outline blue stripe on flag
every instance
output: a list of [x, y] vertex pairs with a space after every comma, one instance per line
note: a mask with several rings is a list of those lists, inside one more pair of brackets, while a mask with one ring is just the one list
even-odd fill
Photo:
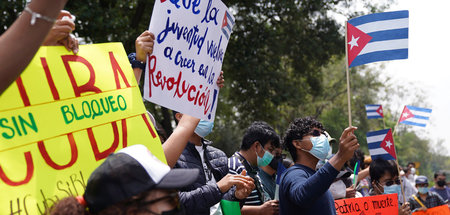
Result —
[[367, 116], [367, 119], [374, 119], [383, 118], [383, 117], [379, 115], [377, 116]]
[[412, 106], [408, 106], [407, 104], [407, 108], [410, 110], [424, 112], [431, 113], [432, 111], [432, 109], [423, 108]]
[[388, 153], [386, 154], [373, 155], [373, 156], [371, 155], [372, 160], [380, 159], [387, 160], [395, 160], [395, 158], [389, 154]]
[[234, 20], [228, 12], [229, 11], [226, 11], [226, 15], [229, 22], [230, 21], [233, 26], [235, 23], [235, 21]]
[[351, 25], [356, 26], [371, 22], [387, 20], [395, 19], [408, 18], [409, 16], [409, 12], [408, 10], [405, 10], [401, 11], [387, 12], [371, 14], [355, 18], [348, 21], [348, 23], [353, 24]]
[[388, 40], [401, 39], [408, 39], [408, 28], [401, 28], [403, 29], [399, 29], [380, 31], [374, 32], [367, 34], [372, 37], [372, 38], [369, 43], [380, 41]]
[[415, 114], [413, 118], [421, 119], [425, 120], [429, 120], [429, 117], [422, 116], [416, 115]]
[[374, 149], [381, 148], [380, 145], [382, 142], [382, 141], [378, 142], [374, 142], [368, 143], [368, 149]]
[[228, 23], [226, 27], [228, 28], [229, 32], [233, 32], [232, 31], [231, 27]]
[[376, 110], [366, 110], [367, 114], [368, 113], [378, 112]]
[[408, 57], [408, 49], [398, 49], [396, 50], [390, 50], [374, 52], [369, 53], [361, 55], [358, 55], [353, 61], [349, 67], [352, 67], [369, 63], [373, 62], [382, 61], [392, 60], [401, 59], [407, 59]]
[[222, 27], [222, 31], [224, 35], [225, 35], [228, 40], [229, 40], [229, 36], [225, 29], [223, 28]]
[[401, 123], [409, 125], [418, 126], [422, 127], [426, 127], [426, 124], [419, 123], [413, 122], [411, 122], [406, 120], [401, 122], [399, 123]]
[[381, 130], [375, 131], [367, 132], [367, 137], [371, 136], [375, 136], [379, 135], [386, 134], [388, 133], [389, 129], [383, 129], [385, 130]]

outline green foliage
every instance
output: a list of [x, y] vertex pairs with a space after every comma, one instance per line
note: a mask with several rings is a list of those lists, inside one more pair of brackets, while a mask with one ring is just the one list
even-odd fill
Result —
[[[243, 1], [239, 0], [224, 0], [236, 18], [236, 24], [227, 51], [223, 68], [225, 75], [226, 85], [220, 93], [214, 132], [208, 137], [214, 141], [214, 145], [230, 155], [239, 147], [244, 130], [252, 121], [263, 120], [274, 126], [281, 137], [289, 124], [295, 117], [314, 116], [320, 119], [332, 136], [338, 139], [343, 129], [348, 126], [347, 111], [346, 80], [345, 76], [343, 27], [337, 22], [335, 13], [347, 17], [353, 17], [386, 9], [393, 0], [378, 1], [374, 3], [369, 0], [264, 0]], [[148, 27], [153, 8], [154, 0], [127, 0], [121, 1], [99, 0], [77, 0], [68, 2], [65, 9], [77, 16], [75, 34], [87, 43], [98, 43], [114, 41], [121, 41], [128, 53], [134, 51], [134, 40]], [[366, 139], [366, 131], [383, 129], [383, 120], [366, 120], [364, 105], [371, 103], [393, 104], [385, 106], [386, 127], [395, 127], [397, 114], [393, 114], [389, 109], [397, 108], [397, 102], [405, 100], [404, 87], [379, 78], [383, 68], [373, 68], [359, 67], [351, 70], [352, 114], [354, 125], [358, 127], [356, 134], [363, 150], [368, 154]], [[450, 160], [438, 150], [431, 150], [433, 145], [427, 137], [420, 136], [401, 126], [395, 140], [400, 162], [403, 166], [410, 161], [421, 162], [420, 172], [429, 176], [437, 169], [450, 169]], [[26, 0], [2, 0], [0, 4], [0, 34], [11, 25], [25, 5]], [[146, 107], [153, 114], [160, 125], [170, 134], [174, 124], [171, 111], [146, 102]], [[366, 11], [350, 11], [355, 4], [360, 4]]]

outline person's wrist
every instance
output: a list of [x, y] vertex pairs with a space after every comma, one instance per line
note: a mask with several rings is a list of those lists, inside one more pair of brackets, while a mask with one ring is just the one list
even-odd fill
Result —
[[60, 12], [64, 7], [67, 1], [68, 0], [56, 0], [58, 1], [52, 0], [32, 0], [27, 6], [34, 12], [38, 13], [42, 15], [56, 20], [57, 19]]

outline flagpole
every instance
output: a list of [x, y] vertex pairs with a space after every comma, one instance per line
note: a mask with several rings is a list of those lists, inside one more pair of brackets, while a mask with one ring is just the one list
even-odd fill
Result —
[[[407, 203], [406, 202], [405, 192], [403, 188], [403, 183], [402, 179], [400, 175], [400, 165], [398, 163], [398, 157], [397, 150], [394, 145], [395, 158], [395, 162], [397, 165], [398, 179], [399, 177], [400, 183], [400, 187], [402, 188], [403, 204]], [[392, 134], [392, 138], [394, 138], [394, 134]]]
[[351, 103], [350, 86], [350, 80], [349, 71], [348, 58], [348, 54], [347, 37], [347, 20], [345, 23], [345, 50], [346, 56], [345, 60], [346, 68], [347, 88], [347, 92], [348, 108], [348, 117], [349, 125], [351, 128], [352, 124], [351, 109]]
[[393, 135], [394, 137], [395, 135], [397, 130], [398, 124], [399, 126], [399, 122], [401, 118], [401, 116], [403, 111], [401, 111], [400, 116], [399, 116], [396, 124], [394, 128]]

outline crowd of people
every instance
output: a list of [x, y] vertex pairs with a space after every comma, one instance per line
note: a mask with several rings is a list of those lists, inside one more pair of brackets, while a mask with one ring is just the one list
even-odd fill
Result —
[[[414, 162], [403, 168], [394, 161], [372, 160], [360, 151], [358, 140], [354, 133], [357, 127], [349, 127], [343, 130], [341, 137], [337, 141], [328, 134], [321, 122], [311, 117], [296, 118], [292, 121], [282, 137], [267, 123], [262, 121], [255, 121], [245, 130], [239, 150], [229, 157], [221, 150], [212, 146], [207, 137], [213, 130], [213, 122], [203, 121], [182, 113], [174, 112], [177, 123], [177, 127], [170, 136], [162, 138], [162, 145], [167, 164], [160, 161], [143, 145], [130, 146], [108, 156], [90, 176], [83, 195], [66, 197], [55, 204], [50, 210], [49, 214], [205, 214], [218, 215], [223, 214], [220, 204], [221, 200], [238, 201], [243, 215], [262, 214], [336, 214], [334, 200], [339, 199], [398, 193], [398, 211], [402, 215], [442, 205], [448, 204], [450, 196], [450, 189], [447, 185], [445, 172], [436, 172], [434, 176], [434, 185], [430, 190], [427, 176], [418, 175]], [[78, 50], [78, 41], [70, 34], [75, 28], [73, 21], [61, 17], [72, 16], [68, 11], [61, 11], [65, 4], [66, 0], [33, 0], [18, 19], [0, 38], [0, 94], [10, 85], [30, 61], [40, 45], [62, 45], [76, 54]], [[137, 81], [139, 81], [148, 55], [152, 54], [154, 37], [153, 33], [145, 31], [136, 39], [136, 52], [128, 55]], [[361, 164], [359, 174], [355, 175], [352, 169], [357, 163]], [[225, 86], [222, 72], [217, 83], [221, 87]], [[337, 147], [337, 152], [332, 155], [332, 147]], [[26, 36], [20, 43], [11, 43]]]

